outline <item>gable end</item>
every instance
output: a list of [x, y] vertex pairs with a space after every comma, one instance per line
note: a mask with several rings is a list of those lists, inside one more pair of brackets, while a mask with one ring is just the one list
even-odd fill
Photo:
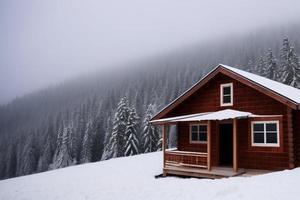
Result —
[[207, 83], [214, 77], [219, 73], [221, 73], [230, 77], [260, 92], [265, 94], [278, 101], [288, 106], [293, 109], [298, 110], [299, 110], [299, 105], [298, 103], [279, 94], [272, 90], [245, 77], [231, 70], [226, 68], [221, 65], [219, 65], [211, 71], [185, 92], [165, 107], [152, 118], [152, 120], [156, 120], [161, 118], [167, 114], [171, 111], [177, 106], [193, 94], [204, 85]]

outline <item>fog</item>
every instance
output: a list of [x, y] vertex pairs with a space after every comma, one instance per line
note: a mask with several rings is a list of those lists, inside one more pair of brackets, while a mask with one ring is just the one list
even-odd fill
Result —
[[233, 40], [235, 35], [254, 32], [259, 29], [275, 25], [282, 26], [288, 22], [294, 22], [300, 18], [300, 0], [294, 0], [229, 0], [225, 1], [209, 0], [133, 0], [85, 1], [49, 0], [45, 1], [31, 0], [24, 1], [2, 0], [0, 6], [0, 104], [8, 102], [17, 96], [63, 81], [67, 79], [97, 70], [106, 70], [115, 66], [121, 67], [123, 63], [177, 49], [190, 44], [213, 40], [230, 36]]

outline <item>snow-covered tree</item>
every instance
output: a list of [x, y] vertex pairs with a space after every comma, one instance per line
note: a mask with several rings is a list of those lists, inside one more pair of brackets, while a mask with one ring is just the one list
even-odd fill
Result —
[[265, 62], [265, 66], [264, 70], [263, 75], [264, 76], [270, 79], [275, 80], [278, 78], [277, 69], [278, 71], [277, 66], [277, 64], [276, 59], [273, 54], [272, 49], [269, 49], [267, 54]]
[[38, 172], [47, 171], [49, 167], [49, 166], [52, 162], [53, 157], [55, 149], [55, 147], [53, 141], [55, 130], [54, 126], [53, 119], [51, 116], [49, 119], [46, 136], [46, 140], [44, 142], [44, 146], [43, 144], [42, 149], [40, 157], [38, 162], [38, 166], [37, 170]]
[[247, 64], [247, 68], [249, 72], [253, 73], [257, 73], [256, 66], [253, 61], [253, 60], [250, 59]]
[[281, 54], [280, 56], [281, 60], [280, 81], [288, 85], [294, 86], [295, 87], [299, 87], [300, 77], [300, 67], [299, 60], [297, 56], [293, 47], [291, 47], [290, 43], [288, 38], [284, 38], [283, 42], [283, 46], [281, 50]]
[[25, 140], [25, 144], [22, 155], [23, 161], [21, 167], [21, 174], [30, 174], [36, 171], [37, 167], [38, 158], [37, 154], [38, 154], [37, 148], [36, 150], [35, 137], [33, 131], [30, 132], [32, 133], [28, 136], [26, 142]]
[[57, 145], [53, 160], [53, 164], [52, 164], [51, 168], [54, 169], [65, 167], [74, 164], [75, 160], [72, 156], [71, 145], [70, 140], [71, 140], [70, 136], [72, 135], [73, 127], [73, 123], [71, 119], [70, 118], [70, 114], [67, 110], [66, 115], [66, 119], [64, 119], [62, 128], [59, 131], [57, 141]]
[[113, 126], [111, 137], [107, 145], [111, 148], [109, 150], [111, 153], [111, 157], [119, 157], [124, 156], [126, 140], [126, 136], [125, 134], [130, 110], [127, 98], [123, 97], [119, 103], [114, 117]]
[[38, 166], [37, 171], [40, 172], [47, 171], [52, 161], [52, 150], [51, 141], [51, 137], [52, 136], [48, 135], [45, 144], [44, 149], [40, 157], [38, 162]]
[[129, 112], [128, 119], [126, 127], [125, 135], [126, 141], [125, 147], [125, 151], [124, 155], [127, 156], [135, 155], [139, 153], [140, 146], [137, 134], [137, 123], [138, 117], [134, 108], [131, 108]]
[[143, 132], [143, 137], [142, 135], [143, 142], [144, 153], [150, 152], [157, 151], [159, 148], [159, 132], [158, 127], [154, 126], [150, 123], [150, 121], [154, 114], [155, 110], [154, 106], [151, 104], [149, 105], [148, 105], [143, 123], [143, 128], [144, 126]]
[[86, 127], [85, 136], [84, 134], [82, 149], [80, 162], [82, 163], [86, 163], [91, 161], [92, 157], [92, 153], [93, 137], [93, 128], [92, 119], [89, 119], [88, 123], [87, 123]]
[[256, 70], [256, 74], [263, 75], [264, 75], [266, 70], [265, 67], [266, 67], [265, 65], [265, 61], [263, 56], [261, 56], [258, 61], [258, 63], [255, 70]]
[[112, 143], [110, 142], [112, 133], [112, 126], [111, 117], [109, 116], [107, 120], [107, 125], [105, 135], [104, 146], [105, 144], [103, 152], [101, 159], [102, 160], [106, 160], [112, 157], [113, 154], [112, 149]]
[[292, 81], [288, 84], [294, 87], [300, 88], [300, 64], [299, 59], [296, 53], [295, 54], [295, 49], [292, 47], [290, 52], [291, 64]]

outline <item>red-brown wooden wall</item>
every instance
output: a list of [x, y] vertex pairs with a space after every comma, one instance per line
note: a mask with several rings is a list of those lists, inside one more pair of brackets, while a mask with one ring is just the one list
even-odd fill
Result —
[[[215, 111], [225, 109], [227, 108], [250, 112], [255, 114], [266, 115], [282, 115], [281, 143], [280, 148], [272, 147], [251, 147], [250, 128], [250, 119], [238, 120], [238, 125], [237, 129], [238, 133], [238, 166], [244, 168], [251, 168], [277, 170], [287, 168], [289, 167], [288, 150], [287, 125], [287, 106], [272, 98], [258, 91], [223, 74], [218, 74], [197, 91], [170, 112], [165, 117], [169, 117], [195, 113]], [[188, 151], [198, 151], [206, 152], [206, 144], [189, 144], [189, 123], [178, 123], [178, 149]], [[233, 83], [233, 87], [234, 99], [233, 106], [221, 107], [220, 104], [220, 85], [225, 83]], [[295, 162], [300, 165], [300, 151], [300, 138], [299, 134], [300, 128], [300, 114], [297, 110], [297, 115], [293, 113], [293, 127], [294, 133], [297, 132], [294, 137], [295, 149]], [[218, 122], [213, 122], [211, 126], [212, 130], [212, 165], [218, 165]]]
[[293, 122], [294, 142], [295, 162], [296, 166], [300, 167], [300, 112], [299, 110], [295, 111], [297, 110], [293, 111]]

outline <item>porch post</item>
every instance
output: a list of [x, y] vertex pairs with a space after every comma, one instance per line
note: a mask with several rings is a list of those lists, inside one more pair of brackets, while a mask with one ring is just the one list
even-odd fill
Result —
[[[165, 168], [165, 162], [166, 164], [165, 159], [166, 144], [166, 124], [163, 124], [162, 129], [162, 144], [163, 158], [163, 168]], [[165, 173], [162, 174], [165, 176]]]
[[210, 170], [211, 170], [211, 122], [212, 121], [208, 120], [207, 125], [207, 169]]
[[233, 171], [236, 172], [238, 171], [238, 167], [237, 154], [237, 119], [235, 119], [237, 118], [233, 119]]

